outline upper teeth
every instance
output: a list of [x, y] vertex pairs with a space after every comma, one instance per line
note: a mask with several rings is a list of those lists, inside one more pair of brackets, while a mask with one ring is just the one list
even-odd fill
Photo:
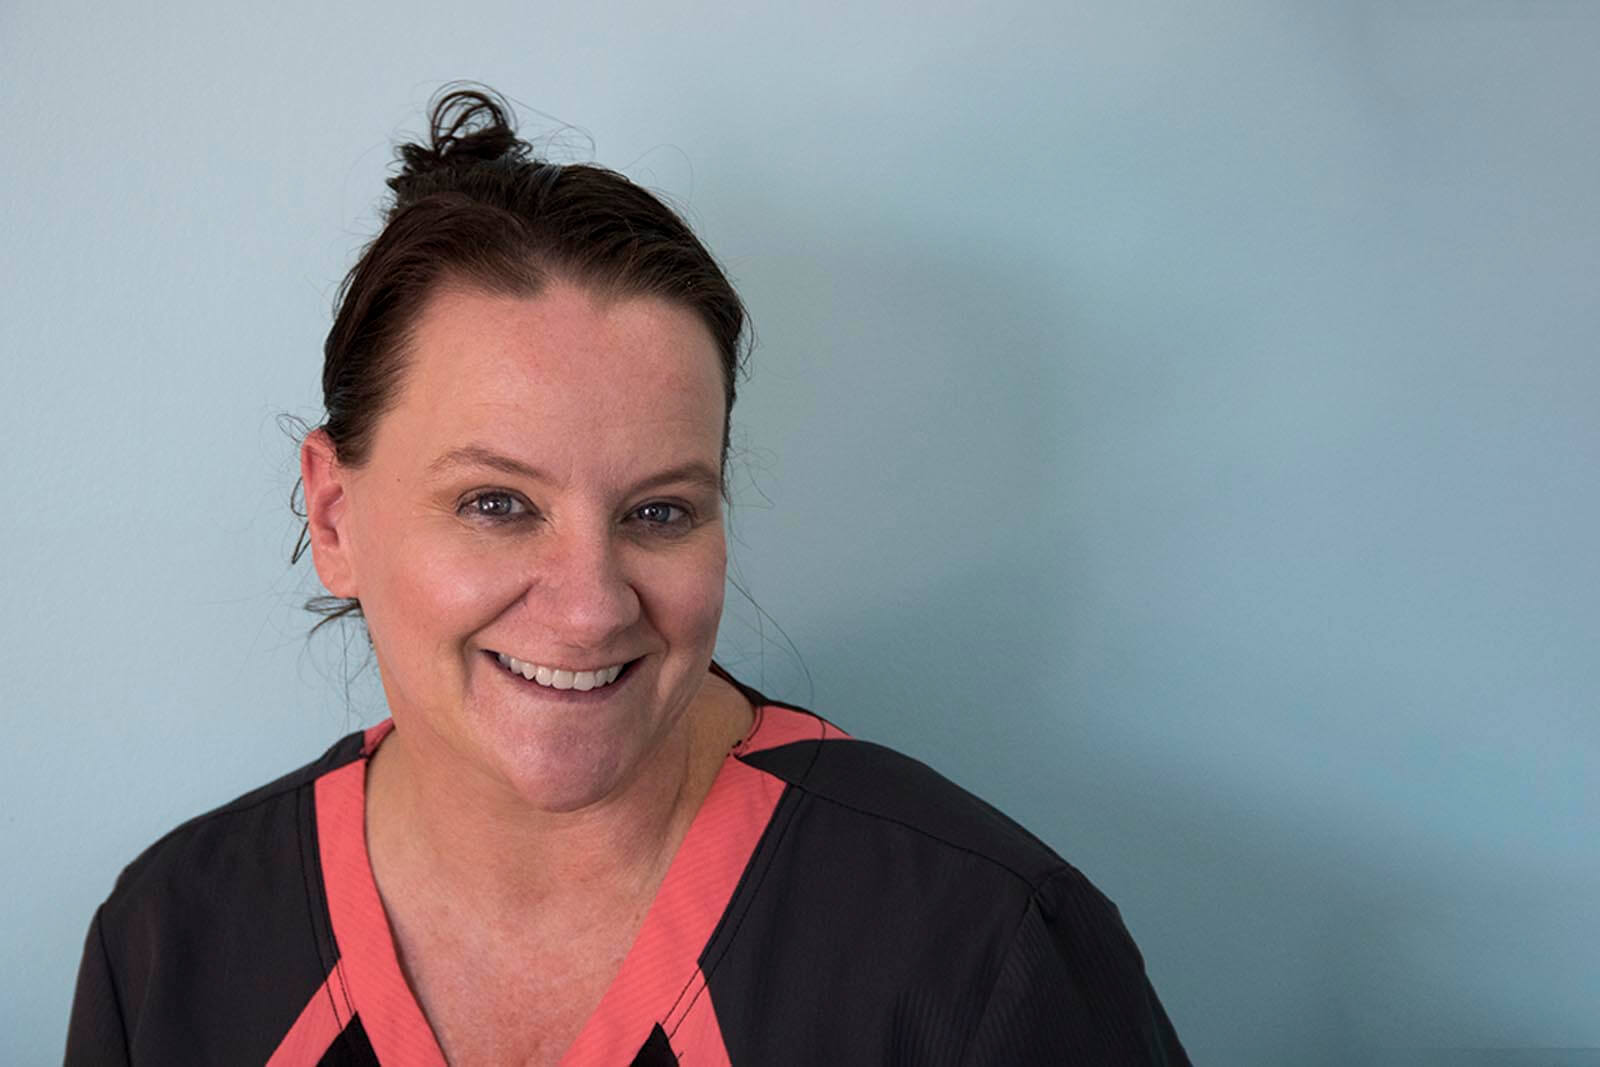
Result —
[[508, 669], [540, 685], [562, 690], [573, 689], [584, 691], [605, 686], [615, 681], [626, 664], [621, 664], [590, 671], [578, 671], [550, 668], [519, 660], [504, 653], [498, 653], [497, 657], [500, 663]]

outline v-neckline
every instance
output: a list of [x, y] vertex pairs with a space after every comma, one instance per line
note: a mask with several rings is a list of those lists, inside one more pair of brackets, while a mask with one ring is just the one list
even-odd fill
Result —
[[[785, 788], [783, 782], [741, 761], [739, 755], [818, 733], [820, 720], [781, 706], [757, 705], [750, 733], [727, 756], [675, 854], [618, 973], [561, 1061], [561, 1066], [632, 1063], [659, 1026], [679, 1055], [693, 1047], [699, 1063], [726, 1063], [700, 964], [700, 954], [716, 929]], [[326, 986], [352, 1017], [358, 1015], [378, 1060], [387, 1067], [445, 1067], [446, 1059], [418, 1001], [404, 977], [371, 866], [365, 838], [366, 767], [373, 752], [394, 727], [391, 719], [366, 731], [360, 758], [318, 779], [316, 786], [318, 846], [338, 959]]]

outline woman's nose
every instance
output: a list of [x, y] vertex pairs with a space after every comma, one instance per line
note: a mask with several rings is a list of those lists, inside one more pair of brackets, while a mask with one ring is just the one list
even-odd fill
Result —
[[572, 530], [555, 534], [538, 564], [540, 572], [535, 582], [534, 607], [550, 629], [551, 640], [577, 651], [604, 649], [639, 617], [640, 602], [614, 538], [604, 531]]

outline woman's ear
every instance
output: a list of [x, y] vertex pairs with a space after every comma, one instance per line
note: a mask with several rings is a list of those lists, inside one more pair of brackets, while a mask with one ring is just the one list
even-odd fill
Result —
[[309, 540], [315, 568], [322, 583], [333, 596], [353, 598], [358, 596], [348, 525], [348, 502], [347, 487], [350, 471], [339, 463], [332, 441], [323, 429], [318, 429], [307, 435], [301, 446], [301, 474]]

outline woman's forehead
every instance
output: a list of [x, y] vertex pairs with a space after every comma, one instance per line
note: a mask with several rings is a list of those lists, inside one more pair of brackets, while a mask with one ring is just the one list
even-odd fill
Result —
[[416, 324], [396, 405], [378, 427], [378, 438], [401, 433], [415, 446], [448, 451], [475, 445], [501, 453], [598, 451], [613, 465], [632, 453], [673, 453], [675, 462], [687, 462], [702, 451], [714, 459], [720, 452], [725, 400], [716, 346], [696, 313], [653, 297], [602, 301], [574, 286], [554, 286], [537, 296], [521, 297], [458, 289], [444, 290], [428, 303]]
[[553, 386], [610, 381], [613, 388], [671, 385], [680, 390], [696, 390], [709, 380], [721, 391], [717, 347], [696, 312], [654, 296], [603, 298], [570, 283], [557, 283], [535, 296], [512, 296], [456, 287], [441, 290], [424, 306], [412, 334], [410, 362], [430, 364], [417, 369], [458, 377], [481, 370], [505, 374], [516, 373], [547, 381]]

